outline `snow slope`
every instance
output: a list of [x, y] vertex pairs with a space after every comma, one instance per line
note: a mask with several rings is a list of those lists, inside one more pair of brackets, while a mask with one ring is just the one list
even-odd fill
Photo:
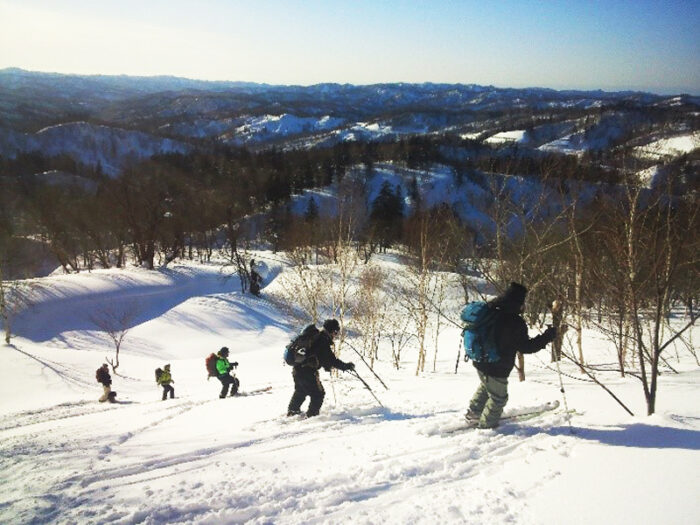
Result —
[[100, 166], [106, 175], [115, 176], [129, 163], [152, 157], [157, 154], [190, 152], [192, 148], [184, 143], [140, 132], [84, 122], [71, 122], [47, 127], [33, 134], [20, 133], [5, 129], [0, 131], [0, 154], [13, 158], [20, 152], [40, 151], [47, 156], [68, 155], [81, 163], [92, 166]]
[[700, 131], [679, 135], [656, 140], [644, 146], [637, 147], [634, 152], [641, 157], [653, 159], [660, 159], [668, 157], [677, 157], [692, 152], [700, 147]]
[[[693, 523], [700, 512], [697, 487], [700, 464], [700, 409], [697, 402], [699, 371], [695, 362], [669, 354], [680, 373], [662, 375], [657, 415], [646, 418], [640, 384], [632, 378], [607, 377], [607, 383], [639, 416], [629, 417], [598, 386], [582, 382], [574, 369], [563, 364], [568, 407], [577, 412], [568, 419], [563, 409], [494, 430], [472, 430], [443, 436], [443, 430], [458, 421], [477, 382], [473, 367], [463, 364], [453, 373], [459, 337], [456, 327], [442, 331], [435, 370], [415, 375], [415, 352], [406, 350], [401, 371], [389, 366], [390, 348], [381, 347], [376, 371], [391, 389], [385, 390], [347, 346], [341, 349], [341, 359], [352, 360], [385, 406], [380, 407], [358, 381], [348, 374], [332, 379], [322, 371], [327, 396], [320, 416], [306, 421], [283, 417], [292, 391], [291, 371], [281, 360], [282, 349], [296, 328], [264, 297], [277, 287], [285, 265], [275, 256], [263, 252], [255, 257], [271, 270], [261, 300], [240, 293], [238, 281], [214, 265], [179, 264], [165, 271], [109, 270], [73, 275], [56, 275], [37, 280], [35, 305], [16, 320], [16, 336], [0, 353], [0, 523], [198, 523], [526, 523]], [[114, 382], [121, 404], [100, 404], [94, 371], [113, 350], [91, 320], [107, 311], [127, 311], [133, 314]], [[528, 382], [511, 381], [509, 411], [561, 398], [558, 379], [544, 352], [528, 357]], [[244, 395], [218, 400], [218, 382], [205, 380], [203, 358], [224, 344], [231, 349]], [[152, 371], [167, 362], [172, 366], [177, 399], [162, 402]], [[587, 333], [593, 360], [605, 341]], [[395, 263], [381, 259], [378, 263], [389, 272]]]
[[527, 142], [527, 135], [526, 130], [512, 130], [497, 133], [485, 139], [485, 142], [491, 144], [518, 143], [522, 143]]

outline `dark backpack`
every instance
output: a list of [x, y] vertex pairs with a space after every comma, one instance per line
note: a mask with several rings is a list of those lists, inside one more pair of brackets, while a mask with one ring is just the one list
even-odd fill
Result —
[[163, 373], [163, 370], [160, 368], [156, 368], [155, 371], [155, 378], [156, 382], [159, 382], [160, 378]]
[[291, 366], [303, 364], [306, 360], [308, 356], [307, 352], [320, 332], [314, 324], [310, 324], [303, 329], [301, 333], [292, 340], [286, 347], [284, 353], [284, 361]]
[[216, 363], [218, 359], [218, 357], [215, 353], [211, 353], [205, 360], [206, 369], [208, 373], [208, 377], [216, 377], [219, 375], [216, 367]]
[[96, 370], [96, 381], [99, 383], [105, 384], [107, 382], [111, 383], [111, 377], [108, 371], [101, 367]]
[[461, 318], [464, 323], [463, 338], [465, 351], [465, 355], [475, 362], [484, 363], [491, 363], [498, 362], [500, 359], [496, 341], [495, 332], [496, 319], [498, 315], [498, 311], [487, 303], [482, 301], [474, 301], [466, 305], [461, 313]]

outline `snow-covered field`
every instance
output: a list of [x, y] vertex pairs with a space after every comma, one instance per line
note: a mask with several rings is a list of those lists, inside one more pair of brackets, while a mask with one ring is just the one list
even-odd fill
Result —
[[644, 146], [636, 147], [635, 152], [638, 156], [646, 158], [657, 159], [668, 157], [675, 157], [690, 153], [700, 147], [700, 132], [685, 134], [672, 137], [664, 138], [654, 141]]
[[491, 144], [518, 143], [522, 143], [527, 141], [526, 130], [514, 130], [510, 131], [506, 131], [497, 133], [487, 138], [484, 142]]
[[[441, 333], [436, 371], [432, 373], [432, 348], [427, 372], [415, 377], [415, 353], [406, 351], [401, 371], [390, 366], [390, 349], [381, 347], [376, 371], [390, 388], [387, 392], [347, 346], [341, 349], [341, 359], [353, 360], [384, 406], [380, 407], [359, 381], [347, 373], [334, 378], [322, 371], [327, 396], [320, 416], [306, 421], [284, 417], [292, 388], [291, 369], [281, 361], [282, 350], [296, 329], [264, 296], [278, 286], [278, 279], [266, 284], [261, 300], [240, 293], [237, 278], [226, 278], [217, 266], [182, 264], [162, 271], [110, 270], [43, 278], [34, 306], [15, 322], [16, 337], [0, 350], [0, 523], [150, 523], [353, 523], [697, 524], [700, 504], [697, 494], [700, 469], [700, 371], [688, 352], [668, 355], [679, 374], [661, 375], [656, 416], [646, 417], [641, 385], [633, 378], [605, 377], [606, 382], [637, 415], [629, 417], [600, 387], [580, 380], [576, 369], [563, 363], [566, 398], [571, 415], [566, 415], [556, 370], [550, 368], [547, 351], [527, 357], [528, 381], [520, 383], [512, 376], [508, 412], [560, 400], [560, 409], [526, 421], [506, 424], [495, 430], [468, 430], [447, 435], [443, 430], [459, 421], [478, 380], [472, 366], [463, 364], [454, 372], [460, 334], [454, 327]], [[112, 375], [120, 404], [98, 404], [101, 389], [94, 379], [95, 370], [114, 350], [95, 328], [94, 319], [117, 310], [133, 313], [133, 327], [124, 340], [118, 375]], [[204, 357], [226, 344], [239, 365], [242, 396], [220, 400], [218, 382], [205, 380]], [[152, 372], [164, 363], [171, 363], [177, 399], [162, 402]], [[587, 353], [609, 361], [596, 334], [586, 333]]]

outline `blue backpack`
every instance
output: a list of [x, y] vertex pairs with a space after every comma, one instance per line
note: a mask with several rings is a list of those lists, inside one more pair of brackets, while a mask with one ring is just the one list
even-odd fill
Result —
[[304, 363], [309, 355], [306, 354], [320, 332], [314, 324], [310, 324], [304, 328], [302, 332], [297, 336], [286, 346], [283, 357], [285, 362], [291, 366], [300, 365]]
[[461, 318], [464, 323], [463, 338], [466, 357], [471, 358], [474, 362], [487, 363], [499, 362], [500, 358], [496, 342], [495, 333], [495, 322], [498, 315], [498, 311], [482, 301], [475, 301], [467, 304], [463, 309], [461, 313]]

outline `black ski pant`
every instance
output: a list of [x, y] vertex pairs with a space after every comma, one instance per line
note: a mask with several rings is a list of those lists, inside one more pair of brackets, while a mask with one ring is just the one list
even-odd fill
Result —
[[318, 370], [309, 367], [295, 366], [293, 370], [293, 376], [295, 389], [288, 406], [288, 413], [298, 413], [307, 396], [309, 396], [310, 401], [307, 413], [309, 417], [318, 415], [324, 399], [325, 391], [321, 383]]
[[233, 377], [228, 374], [220, 374], [217, 376], [222, 385], [221, 393], [219, 397], [224, 398], [228, 395], [229, 385], [231, 385], [231, 396], [235, 395], [238, 391], [239, 382], [237, 378]]
[[174, 388], [169, 384], [164, 384], [166, 385], [162, 385], [163, 389], [162, 400], [166, 400], [168, 392], [170, 393], [170, 398], [173, 399], [174, 397]]

